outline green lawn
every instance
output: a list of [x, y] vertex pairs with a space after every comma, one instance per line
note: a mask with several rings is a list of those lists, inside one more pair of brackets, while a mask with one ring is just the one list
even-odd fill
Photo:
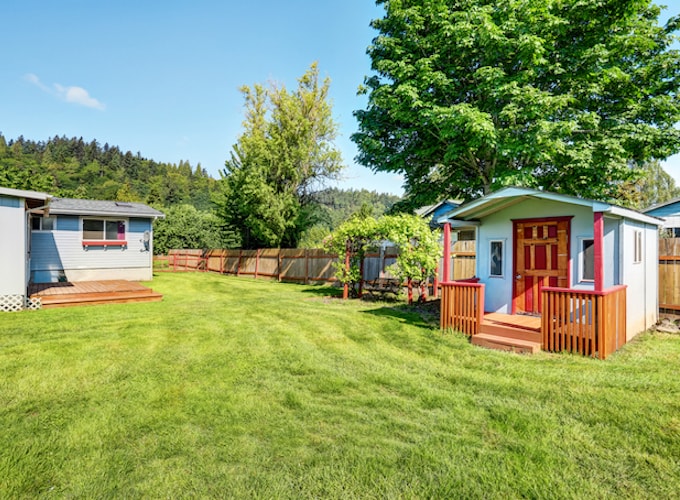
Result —
[[530, 498], [677, 497], [680, 490], [680, 335], [644, 334], [604, 362], [567, 355], [538, 354], [531, 357], [473, 348], [463, 336], [443, 333], [401, 305], [327, 299], [328, 289], [205, 274], [157, 275], [152, 287], [166, 295], [162, 303], [82, 307], [0, 315], [0, 498], [48, 497], [427, 498]]

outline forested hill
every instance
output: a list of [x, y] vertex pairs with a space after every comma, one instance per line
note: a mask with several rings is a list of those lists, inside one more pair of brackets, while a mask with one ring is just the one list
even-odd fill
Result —
[[64, 197], [129, 201], [140, 201], [155, 205], [168, 206], [179, 204], [190, 204], [199, 209], [207, 209], [210, 205], [211, 194], [217, 187], [217, 182], [199, 165], [192, 167], [189, 162], [181, 161], [177, 164], [160, 163], [107, 144], [101, 145], [95, 140], [86, 143], [82, 138], [53, 137], [45, 142], [28, 140], [21, 137], [7, 140], [0, 133], [0, 186], [40, 191]]
[[[210, 210], [212, 194], [219, 188], [219, 182], [208, 174], [199, 164], [194, 167], [188, 162], [182, 161], [177, 164], [160, 163], [129, 151], [123, 152], [118, 146], [102, 145], [95, 140], [87, 142], [80, 138], [55, 137], [44, 141], [36, 141], [23, 138], [7, 139], [0, 133], [0, 186], [45, 192], [62, 197], [127, 201], [140, 201], [159, 207], [169, 207], [179, 205], [191, 205], [200, 210]], [[330, 188], [314, 194], [315, 215], [313, 220], [330, 231], [363, 206], [369, 206], [374, 215], [380, 215], [389, 209], [400, 197], [366, 190], [346, 190]]]

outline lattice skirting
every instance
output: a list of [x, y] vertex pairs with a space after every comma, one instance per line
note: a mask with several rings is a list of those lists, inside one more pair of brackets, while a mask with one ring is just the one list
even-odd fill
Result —
[[41, 308], [41, 299], [39, 298], [32, 299], [23, 295], [15, 294], [17, 295], [0, 295], [0, 312], [17, 312], [25, 309], [34, 310]]

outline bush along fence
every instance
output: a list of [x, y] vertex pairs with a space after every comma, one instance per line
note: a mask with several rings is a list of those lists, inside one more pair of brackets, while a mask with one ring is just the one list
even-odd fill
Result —
[[[252, 277], [256, 279], [273, 279], [283, 282], [291, 282], [307, 284], [338, 284], [335, 264], [338, 260], [338, 256], [323, 249], [261, 249], [255, 250], [221, 249], [208, 250], [192, 249], [175, 249], [169, 251], [167, 256], [154, 256], [154, 272], [211, 272]], [[393, 247], [384, 247], [365, 254], [363, 265], [362, 289], [369, 294], [395, 292], [402, 288], [408, 288], [408, 283], [399, 283], [395, 288], [394, 279], [388, 269], [397, 260], [397, 249]], [[451, 267], [454, 279], [470, 278], [474, 273], [474, 242], [460, 242], [460, 248], [453, 246]], [[435, 283], [441, 281], [442, 275], [431, 281], [429, 293], [437, 295]]]

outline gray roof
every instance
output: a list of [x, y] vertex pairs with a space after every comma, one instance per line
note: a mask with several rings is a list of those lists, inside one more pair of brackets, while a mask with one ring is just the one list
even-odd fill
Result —
[[56, 215], [84, 215], [122, 217], [159, 218], [165, 217], [163, 213], [148, 206], [142, 203], [134, 202], [128, 202], [59, 198], [51, 198], [49, 205], [49, 213]]

